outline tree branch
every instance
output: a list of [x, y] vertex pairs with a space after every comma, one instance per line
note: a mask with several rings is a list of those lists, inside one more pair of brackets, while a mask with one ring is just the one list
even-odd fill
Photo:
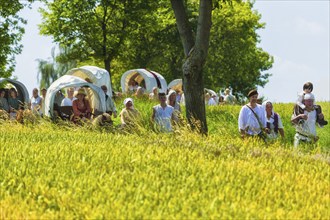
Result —
[[176, 21], [180, 36], [183, 45], [185, 56], [189, 56], [188, 55], [190, 51], [194, 46], [194, 42], [193, 33], [191, 27], [190, 27], [183, 0], [171, 0], [171, 4], [176, 18]]

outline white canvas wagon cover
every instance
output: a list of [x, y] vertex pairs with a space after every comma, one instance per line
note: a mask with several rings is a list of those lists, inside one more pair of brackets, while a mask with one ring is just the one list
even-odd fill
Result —
[[18, 93], [18, 99], [24, 103], [28, 103], [29, 101], [29, 94], [24, 84], [16, 80], [11, 79], [7, 78], [0, 78], [0, 83], [6, 82], [12, 84], [16, 89]]
[[111, 79], [109, 74], [107, 70], [94, 66], [83, 66], [81, 67], [72, 69], [67, 72], [66, 75], [71, 75], [79, 77], [84, 80], [86, 80], [86, 78], [90, 79], [93, 84], [99, 87], [103, 86], [101, 85], [106, 85], [108, 89], [107, 95], [111, 97], [112, 97], [112, 92]]
[[123, 93], [127, 93], [129, 88], [129, 81], [134, 80], [140, 84], [144, 79], [145, 85], [145, 92], [150, 93], [152, 92], [153, 87], [158, 87], [159, 91], [166, 92], [167, 88], [167, 83], [163, 76], [157, 72], [145, 69], [134, 69], [126, 71], [122, 76], [121, 79], [121, 85], [122, 91]]
[[182, 79], [175, 79], [169, 83], [168, 86], [169, 89], [172, 89], [178, 91], [176, 90], [181, 90], [181, 91], [183, 90], [182, 85], [183, 87], [182, 83]]
[[102, 89], [99, 87], [93, 84], [86, 81], [79, 77], [70, 75], [64, 75], [52, 83], [48, 89], [47, 92], [45, 100], [45, 115], [50, 117], [54, 117], [53, 111], [55, 96], [58, 91], [65, 88], [72, 87], [78, 88], [79, 87], [85, 87], [88, 89], [87, 94], [91, 104], [91, 108], [92, 108], [101, 112], [105, 112], [106, 108], [105, 103], [105, 95]]

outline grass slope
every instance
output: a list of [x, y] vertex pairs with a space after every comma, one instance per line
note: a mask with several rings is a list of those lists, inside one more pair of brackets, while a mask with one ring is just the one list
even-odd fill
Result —
[[[210, 136], [204, 137], [190, 132], [185, 128], [172, 134], [158, 134], [151, 131], [149, 121], [152, 103], [137, 101], [136, 108], [143, 112], [143, 126], [136, 134], [124, 134], [117, 132], [109, 132], [66, 125], [58, 125], [43, 121], [35, 125], [23, 125], [7, 122], [1, 122], [0, 129], [1, 168], [0, 177], [0, 218], [16, 219], [21, 218], [84, 218], [113, 219], [126, 218], [163, 219], [174, 218], [179, 219], [206, 218], [210, 219], [229, 218], [261, 218], [282, 219], [311, 218], [329, 218], [330, 201], [329, 196], [329, 130], [330, 126], [317, 130], [321, 140], [314, 146], [306, 146], [296, 150], [292, 148], [294, 130], [289, 123], [292, 108], [291, 104], [276, 104], [275, 109], [282, 117], [287, 138], [285, 140], [272, 143], [267, 147], [264, 143], [253, 140], [241, 140], [238, 134], [237, 119], [240, 106], [225, 106], [209, 107], [207, 111]], [[329, 120], [329, 103], [321, 103]]]

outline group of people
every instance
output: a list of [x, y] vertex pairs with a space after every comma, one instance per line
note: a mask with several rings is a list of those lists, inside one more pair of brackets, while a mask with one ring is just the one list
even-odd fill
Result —
[[[275, 139], [280, 136], [284, 139], [284, 128], [280, 117], [278, 113], [274, 112], [272, 102], [268, 100], [262, 103], [262, 105], [258, 104], [258, 94], [257, 90], [252, 90], [248, 93], [249, 103], [243, 106], [239, 114], [238, 123], [239, 130], [242, 138], [251, 137], [257, 137], [266, 141]], [[310, 143], [315, 143], [319, 138], [316, 133], [316, 125], [323, 127], [329, 123], [325, 120], [320, 106], [315, 104], [315, 98], [313, 94], [312, 95], [313, 85], [311, 82], [306, 82], [303, 87], [303, 92], [299, 95], [296, 105], [295, 103], [293, 114], [290, 122], [295, 126], [296, 132], [294, 139], [294, 146], [297, 147], [301, 142]]]
[[[264, 101], [262, 104], [258, 104], [258, 92], [254, 89], [247, 94], [249, 102], [241, 108], [238, 119], [238, 126], [242, 138], [251, 137], [258, 137], [264, 140], [273, 140], [285, 136], [284, 127], [280, 115], [274, 111], [272, 102], [268, 100]], [[315, 98], [312, 93], [313, 89], [313, 85], [310, 81], [303, 85], [303, 91], [299, 96], [297, 102], [294, 107], [294, 111], [291, 120], [296, 129], [296, 133], [294, 139], [294, 146], [298, 146], [302, 142], [312, 143], [317, 141], [318, 137], [316, 133], [316, 123], [321, 127], [328, 124], [324, 117], [321, 107], [315, 104]], [[173, 130], [172, 123], [179, 123], [181, 111], [180, 102], [184, 99], [183, 94], [174, 90], [170, 89], [167, 93], [159, 92], [156, 86], [149, 95], [149, 98], [160, 101], [158, 105], [153, 106], [151, 119], [154, 123], [156, 129], [165, 132], [169, 132]], [[55, 96], [54, 106], [72, 106], [73, 114], [71, 118], [74, 122], [81, 120], [90, 120], [93, 114], [90, 102], [87, 97], [86, 88], [79, 88], [76, 92], [74, 88], [67, 88], [65, 98], [60, 89]], [[14, 118], [18, 110], [23, 108], [23, 103], [19, 101], [17, 92], [15, 88], [7, 89], [0, 89], [0, 109], [10, 114], [10, 118]], [[124, 107], [119, 114], [122, 128], [132, 128], [137, 125], [140, 117], [140, 113], [134, 106], [134, 102], [132, 98], [126, 98], [124, 101]], [[33, 112], [42, 116], [45, 112], [45, 98], [47, 91], [44, 87], [41, 91], [41, 97], [36, 87], [28, 104], [28, 108]], [[117, 112], [115, 104], [112, 98], [108, 94], [108, 88], [104, 84], [101, 88], [105, 94], [106, 106], [106, 112], [102, 114], [101, 120], [106, 119], [112, 123], [111, 117], [117, 118]], [[224, 101], [229, 104], [233, 104], [237, 101], [230, 93], [230, 89], [226, 89]], [[208, 105], [213, 97], [211, 96], [206, 100]], [[139, 88], [132, 87], [132, 91]], [[55, 111], [59, 108], [54, 108]]]
[[1, 88], [0, 91], [0, 110], [1, 110], [9, 114], [10, 116], [10, 118], [15, 118], [17, 113], [19, 110], [24, 108], [24, 104], [23, 102], [19, 100], [17, 90], [14, 88], [7, 89], [3, 88]]

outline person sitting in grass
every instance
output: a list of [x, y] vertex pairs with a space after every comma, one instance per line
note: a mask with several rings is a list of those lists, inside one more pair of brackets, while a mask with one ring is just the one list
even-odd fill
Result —
[[123, 128], [132, 128], [136, 126], [140, 116], [140, 113], [134, 107], [133, 99], [131, 98], [127, 98], [124, 100], [124, 104], [125, 108], [120, 112], [121, 126]]
[[17, 113], [22, 106], [18, 98], [18, 94], [15, 88], [11, 88], [9, 91], [9, 96], [8, 100], [10, 116], [10, 119], [15, 119], [17, 114]]
[[268, 131], [268, 128], [266, 128], [266, 119], [263, 107], [257, 103], [258, 98], [258, 94], [257, 90], [253, 89], [248, 93], [249, 103], [243, 106], [240, 111], [238, 121], [239, 130], [241, 134], [241, 137], [244, 138], [247, 136], [254, 137], [259, 137], [265, 140], [264, 130]]
[[162, 92], [161, 91], [158, 95], [158, 97], [160, 104], [153, 106], [153, 111], [151, 119], [155, 124], [157, 128], [156, 129], [162, 132], [169, 132], [173, 131], [171, 122], [173, 121], [177, 121], [174, 114], [174, 109], [173, 107], [166, 104], [166, 94]]
[[5, 97], [6, 92], [5, 89], [1, 88], [0, 91], [0, 109], [1, 109], [7, 112], [8, 114], [9, 112], [9, 105], [7, 99]]
[[77, 99], [73, 101], [72, 106], [73, 107], [74, 119], [75, 122], [79, 121], [79, 119], [83, 119], [83, 120], [92, 118], [91, 117], [91, 109], [89, 101], [84, 97], [86, 97], [86, 93], [84, 89], [85, 88], [80, 88], [76, 96]]
[[267, 123], [266, 127], [267, 127], [269, 131], [268, 131], [267, 135], [268, 139], [272, 140], [277, 139], [279, 133], [283, 139], [284, 137], [284, 128], [279, 114], [273, 111], [273, 105], [271, 101], [267, 100], [268, 101], [263, 102], [263, 106], [265, 110], [266, 119]]
[[316, 110], [314, 105], [314, 101], [315, 99], [313, 94], [311, 93], [307, 93], [309, 94], [305, 94], [302, 101], [305, 106], [305, 108], [302, 112], [301, 109], [298, 104], [295, 105], [293, 114], [291, 120], [291, 122], [295, 125], [296, 131], [296, 133], [294, 137], [294, 147], [298, 147], [298, 146], [301, 142], [308, 143], [315, 143], [317, 142], [319, 138], [316, 133], [316, 129], [317, 119], [320, 118], [324, 118], [324, 117], [322, 113], [318, 114]]
[[177, 95], [176, 91], [171, 89], [168, 93], [167, 98], [166, 104], [172, 106], [176, 112], [180, 113], [181, 111], [180, 105], [177, 101], [176, 97]]
[[149, 95], [149, 99], [152, 100], [157, 100], [158, 98], [158, 87], [153, 87], [152, 91]]

